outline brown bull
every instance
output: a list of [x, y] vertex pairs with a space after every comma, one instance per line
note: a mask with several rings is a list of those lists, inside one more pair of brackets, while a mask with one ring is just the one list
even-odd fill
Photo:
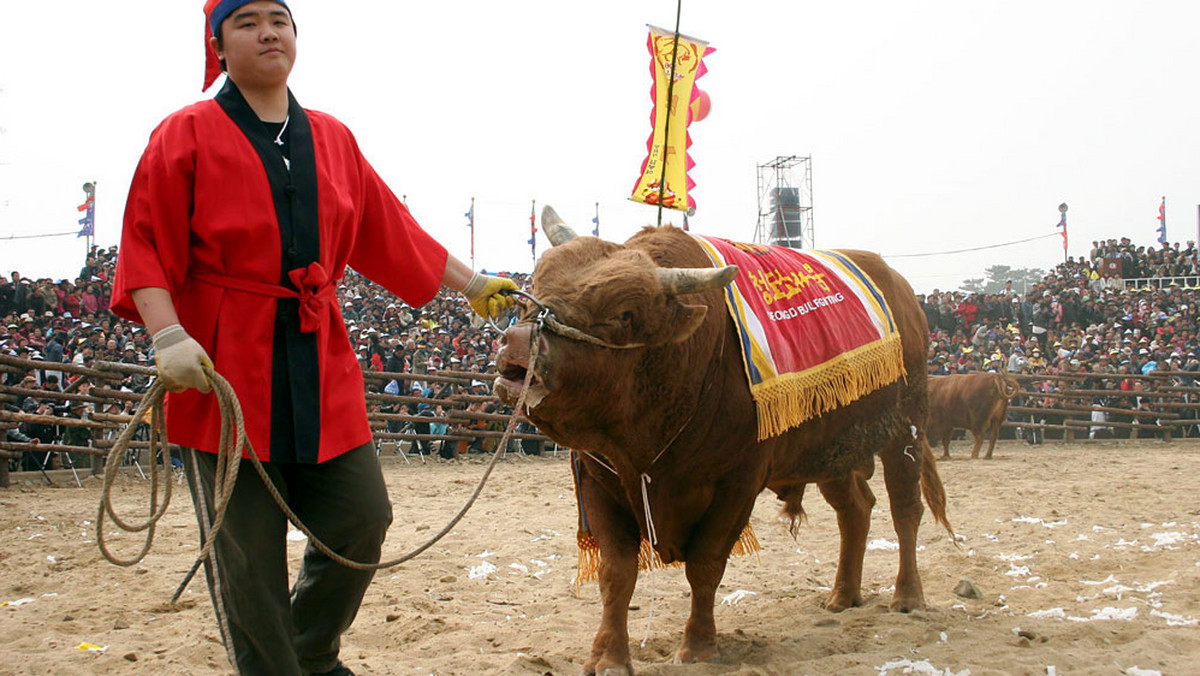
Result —
[[927, 425], [927, 438], [934, 443], [941, 443], [944, 451], [941, 459], [949, 459], [949, 445], [954, 429], [966, 429], [971, 432], [974, 442], [971, 458], [978, 458], [984, 436], [988, 438], [988, 448], [984, 457], [991, 460], [1001, 424], [1006, 417], [1009, 401], [1021, 390], [1017, 382], [1006, 374], [984, 373], [973, 373], [942, 376], [931, 376], [929, 382], [929, 419]]
[[697, 242], [674, 227], [646, 228], [622, 245], [588, 237], [575, 237], [548, 207], [543, 214], [543, 229], [556, 246], [545, 253], [536, 266], [531, 292], [565, 325], [606, 343], [608, 348], [561, 335], [564, 331], [535, 333], [530, 313], [507, 331], [498, 358], [497, 394], [511, 406], [524, 390], [533, 335], [537, 335], [537, 355], [527, 397], [527, 416], [555, 441], [580, 451], [577, 477], [581, 508], [600, 550], [599, 582], [603, 606], [601, 622], [583, 673], [616, 676], [632, 674], [627, 625], [628, 609], [638, 575], [639, 549], [647, 540], [664, 563], [683, 563], [692, 592], [690, 614], [676, 658], [684, 663], [719, 659], [713, 611], [715, 595], [731, 552], [749, 520], [757, 495], [767, 487], [777, 494], [795, 528], [805, 485], [814, 483], [836, 511], [842, 541], [837, 574], [825, 607], [836, 612], [859, 603], [863, 561], [874, 497], [867, 483], [880, 455], [895, 529], [900, 543], [900, 564], [891, 607], [902, 612], [925, 607], [916, 561], [917, 534], [922, 512], [922, 489], [935, 517], [945, 524], [945, 495], [922, 427], [926, 416], [926, 324], [909, 284], [873, 253], [842, 251], [870, 275], [888, 301], [900, 331], [907, 377], [769, 439], [758, 442], [755, 406], [744, 374], [734, 326], [725, 309], [721, 289], [733, 278], [737, 268], [715, 269]]

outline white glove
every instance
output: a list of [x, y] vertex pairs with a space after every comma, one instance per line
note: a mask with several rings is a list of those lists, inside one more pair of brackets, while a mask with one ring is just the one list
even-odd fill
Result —
[[211, 391], [211, 386], [202, 369], [203, 365], [212, 368], [212, 362], [203, 348], [198, 342], [191, 338], [180, 324], [173, 324], [157, 332], [153, 337], [156, 363], [159, 377], [171, 392], [181, 392], [193, 388], [204, 393]]

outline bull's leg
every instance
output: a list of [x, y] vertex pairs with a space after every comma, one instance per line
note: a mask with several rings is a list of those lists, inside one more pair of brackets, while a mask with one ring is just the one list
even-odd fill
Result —
[[953, 435], [953, 430], [951, 430], [945, 434], [941, 440], [941, 443], [943, 447], [943, 453], [942, 460], [950, 460], [949, 447], [951, 439]]
[[884, 477], [889, 499], [891, 515], [899, 544], [899, 566], [894, 595], [890, 607], [894, 611], [907, 612], [925, 607], [922, 585], [916, 563], [917, 533], [923, 510], [920, 485], [922, 454], [917, 450], [925, 440], [910, 438], [898, 445], [888, 448], [881, 453]]
[[721, 657], [717, 646], [714, 614], [715, 594], [724, 574], [729, 556], [752, 512], [756, 495], [755, 489], [762, 484], [754, 478], [742, 477], [725, 483], [714, 491], [715, 498], [706, 511], [704, 519], [696, 526], [687, 545], [685, 571], [691, 590], [690, 612], [680, 647], [675, 655], [678, 663], [716, 662]]
[[972, 459], [978, 459], [983, 440], [987, 432], [986, 427], [978, 432], [974, 430], [970, 430], [973, 440], [973, 448], [971, 456]]
[[988, 448], [984, 457], [986, 459], [992, 459], [995, 446], [1000, 432], [1001, 418], [994, 418], [989, 426], [988, 435]]
[[636, 520], [591, 479], [585, 473], [580, 480], [580, 491], [583, 505], [590, 523], [590, 529], [600, 548], [599, 587], [603, 606], [600, 626], [594, 638], [591, 654], [584, 666], [583, 673], [588, 676], [632, 676], [633, 672], [629, 648], [628, 627], [628, 607], [637, 581], [640, 532]]
[[840, 612], [852, 606], [862, 606], [861, 587], [862, 571], [871, 512], [876, 500], [865, 478], [858, 472], [851, 472], [850, 475], [818, 483], [818, 487], [826, 500], [836, 511], [840, 536], [839, 562], [833, 588], [825, 604], [826, 609], [835, 612]]
[[725, 571], [731, 545], [722, 556], [704, 557], [704, 561], [693, 561], [690, 554], [685, 566], [686, 576], [692, 591], [690, 612], [680, 647], [676, 653], [676, 661], [680, 663], [717, 662], [720, 656], [717, 645], [714, 612], [715, 594]]

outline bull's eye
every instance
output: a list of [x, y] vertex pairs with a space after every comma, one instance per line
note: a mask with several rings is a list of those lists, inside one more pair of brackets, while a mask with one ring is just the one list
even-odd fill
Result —
[[626, 311], [620, 315], [620, 320], [623, 326], [629, 327], [632, 324], [634, 316], [632, 311]]

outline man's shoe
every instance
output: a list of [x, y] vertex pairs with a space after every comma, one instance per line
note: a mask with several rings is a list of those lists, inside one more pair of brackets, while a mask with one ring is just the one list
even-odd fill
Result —
[[339, 661], [336, 667], [331, 670], [317, 674], [312, 674], [312, 676], [354, 676], [352, 671]]

